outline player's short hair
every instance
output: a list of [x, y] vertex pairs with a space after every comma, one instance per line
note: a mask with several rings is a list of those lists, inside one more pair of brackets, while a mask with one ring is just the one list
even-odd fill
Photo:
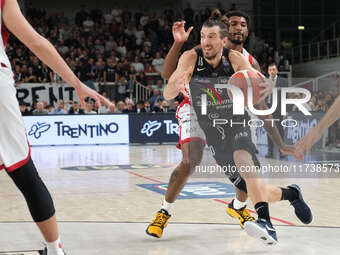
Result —
[[248, 30], [252, 29], [251, 28], [251, 25], [250, 18], [248, 14], [240, 10], [232, 10], [234, 11], [230, 11], [225, 14], [225, 15], [229, 20], [232, 17], [236, 16], [237, 17], [241, 17], [245, 18], [245, 19], [247, 23]]
[[216, 10], [213, 10], [210, 17], [204, 22], [202, 27], [211, 27], [218, 26], [220, 29], [220, 34], [221, 38], [227, 37], [228, 35], [228, 18], [224, 15], [222, 15], [220, 11], [218, 9], [214, 9]]

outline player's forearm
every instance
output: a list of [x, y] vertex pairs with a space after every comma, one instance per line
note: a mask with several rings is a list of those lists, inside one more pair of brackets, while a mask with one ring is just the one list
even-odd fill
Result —
[[30, 49], [37, 57], [54, 71], [60, 76], [70, 85], [74, 87], [80, 86], [81, 83], [74, 73], [72, 71], [65, 62], [51, 43], [43, 37], [40, 36], [39, 40], [41, 41], [37, 44], [33, 45]]
[[163, 79], [169, 79], [173, 72], [176, 70], [178, 59], [183, 43], [174, 42], [167, 55], [165, 59], [161, 75]]
[[324, 133], [328, 127], [332, 125], [339, 117], [340, 119], [340, 95], [339, 95], [333, 104], [317, 125], [322, 133]]
[[169, 82], [164, 89], [163, 96], [165, 100], [170, 100], [176, 97], [179, 93], [177, 89], [176, 89], [174, 85], [170, 84], [170, 82]]

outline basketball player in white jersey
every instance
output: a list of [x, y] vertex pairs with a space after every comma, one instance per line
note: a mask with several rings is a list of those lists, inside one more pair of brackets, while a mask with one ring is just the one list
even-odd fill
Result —
[[326, 131], [334, 122], [340, 118], [340, 95], [339, 95], [334, 102], [327, 112], [315, 127], [310, 128], [309, 132], [302, 138], [296, 143], [296, 151], [299, 153], [303, 153], [305, 150], [308, 157], [309, 156], [312, 146], [317, 142], [318, 142], [323, 135]]
[[[205, 136], [200, 128], [196, 128], [196, 117], [191, 109], [191, 101], [186, 97], [177, 110], [177, 116], [180, 127], [180, 143], [183, 157], [181, 164], [175, 169], [171, 176], [165, 198], [162, 205], [162, 209], [156, 214], [155, 218], [148, 227], [146, 232], [150, 235], [160, 238], [171, 214], [170, 215], [171, 206], [174, 201], [186, 182], [196, 164], [200, 163], [202, 155], [202, 151], [205, 144]], [[242, 229], [246, 221], [255, 221], [246, 208], [246, 204], [247, 194], [244, 180], [239, 175], [229, 178], [237, 188], [237, 196], [241, 205], [239, 208], [235, 209], [235, 200], [228, 206], [227, 210], [228, 214], [235, 218], [239, 219]], [[172, 59], [170, 65], [178, 59], [178, 54], [173, 52], [181, 49], [181, 45], [177, 45], [179, 40], [186, 41], [191, 28], [185, 33], [183, 21], [174, 25], [173, 31], [175, 42], [167, 57]], [[285, 153], [292, 153], [293, 148], [285, 145], [282, 140], [276, 128], [272, 128], [271, 125], [266, 127], [272, 138]], [[279, 196], [270, 202], [282, 200], [296, 200], [298, 195], [296, 191], [290, 188], [280, 190], [275, 187], [272, 188], [278, 191]], [[190, 130], [190, 132], [181, 132], [183, 130]], [[249, 61], [249, 54], [246, 59]], [[168, 71], [168, 65], [165, 70]], [[169, 71], [166, 75], [171, 73]]]
[[5, 48], [10, 31], [13, 34], [37, 56], [42, 61], [57, 73], [69, 84], [74, 87], [83, 108], [85, 105], [85, 98], [89, 97], [94, 98], [99, 107], [101, 102], [108, 106], [112, 104], [109, 101], [82, 83], [78, 79], [50, 43], [33, 29], [22, 14], [18, 5], [17, 0], [1, 0], [1, 20], [0, 57], [0, 136], [0, 168], [5, 169], [8, 174], [25, 197], [28, 206], [33, 219], [35, 221], [46, 241], [46, 246], [43, 252], [44, 255], [64, 255], [61, 244], [56, 219], [55, 210], [51, 196], [46, 187], [39, 176], [30, 156], [30, 147], [27, 140], [24, 124], [19, 109], [10, 62], [5, 52]]

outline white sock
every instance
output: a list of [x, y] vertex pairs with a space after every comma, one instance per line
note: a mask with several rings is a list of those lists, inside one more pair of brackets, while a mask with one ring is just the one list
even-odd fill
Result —
[[238, 210], [239, 209], [240, 209], [246, 205], [247, 203], [246, 202], [242, 202], [240, 201], [235, 197], [233, 204], [233, 207]]
[[65, 255], [62, 249], [61, 242], [60, 243], [60, 239], [58, 236], [58, 239], [56, 241], [52, 242], [47, 242], [46, 246], [47, 246], [48, 255]]
[[162, 207], [161, 208], [165, 210], [170, 214], [171, 214], [170, 209], [171, 211], [171, 207], [173, 203], [169, 203], [164, 199], [163, 198]]

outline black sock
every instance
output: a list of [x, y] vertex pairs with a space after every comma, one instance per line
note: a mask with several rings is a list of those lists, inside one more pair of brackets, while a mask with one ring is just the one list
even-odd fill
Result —
[[291, 202], [297, 199], [298, 199], [298, 193], [295, 189], [289, 188], [281, 188], [282, 192], [281, 200], [287, 200]]
[[264, 219], [270, 222], [272, 221], [270, 221], [269, 210], [268, 203], [266, 202], [259, 202], [255, 204], [255, 209], [258, 215], [258, 218]]

